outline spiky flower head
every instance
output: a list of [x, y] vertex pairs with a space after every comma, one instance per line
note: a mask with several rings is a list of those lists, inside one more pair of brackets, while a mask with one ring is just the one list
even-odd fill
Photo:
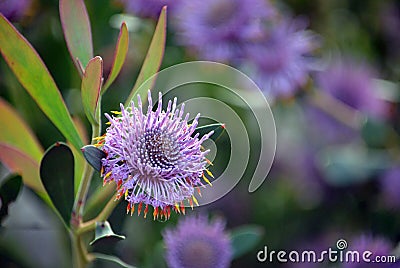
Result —
[[202, 59], [229, 62], [233, 63], [243, 56], [246, 45], [259, 35], [261, 34], [262, 24], [273, 17], [275, 11], [269, 1], [261, 0], [192, 0], [188, 1], [183, 1], [176, 12], [176, 24], [181, 43], [195, 51]]
[[387, 114], [387, 105], [378, 95], [377, 89], [373, 80], [375, 76], [375, 72], [371, 67], [364, 63], [357, 62], [356, 60], [349, 58], [338, 58], [331, 63], [326, 70], [318, 74], [317, 79], [317, 83], [320, 88], [347, 105], [362, 112], [374, 117], [385, 117]]
[[116, 181], [118, 193], [117, 198], [124, 197], [128, 203], [127, 211], [133, 213], [138, 203], [138, 216], [144, 204], [144, 216], [148, 211], [148, 206], [152, 206], [154, 210], [153, 214], [154, 218], [163, 217], [167, 220], [170, 216], [171, 209], [180, 212], [185, 212], [185, 205], [193, 206], [193, 202], [197, 204], [194, 194], [195, 189], [202, 185], [201, 178], [209, 182], [204, 173], [210, 173], [206, 170], [207, 160], [205, 156], [209, 151], [203, 151], [201, 145], [213, 132], [208, 133], [200, 138], [198, 133], [194, 135], [200, 114], [189, 124], [189, 113], [184, 118], [184, 103], [177, 109], [177, 99], [168, 102], [167, 111], [162, 111], [162, 94], [159, 94], [157, 110], [152, 111], [153, 106], [151, 96], [149, 91], [148, 96], [148, 106], [146, 114], [142, 110], [142, 104], [140, 96], [136, 107], [133, 101], [127, 109], [121, 104], [121, 112], [115, 112], [114, 116], [106, 115], [110, 125], [107, 129], [105, 134], [99, 143], [106, 155], [102, 160], [102, 176], [105, 183]]
[[232, 251], [230, 241], [227, 235], [224, 231], [224, 223], [220, 220], [215, 220], [209, 223], [206, 216], [191, 216], [180, 221], [175, 229], [171, 229], [167, 230], [163, 233], [164, 241], [166, 245], [166, 260], [170, 268], [205, 268], [207, 267], [220, 268], [228, 267], [230, 263], [232, 255]]
[[281, 97], [290, 97], [303, 86], [308, 82], [309, 74], [313, 68], [313, 59], [312, 55], [314, 51], [319, 45], [319, 41], [317, 35], [306, 29], [307, 21], [303, 19], [290, 19], [285, 18], [270, 25], [266, 35], [247, 47], [247, 54], [251, 71], [255, 80], [268, 98], [271, 100]]

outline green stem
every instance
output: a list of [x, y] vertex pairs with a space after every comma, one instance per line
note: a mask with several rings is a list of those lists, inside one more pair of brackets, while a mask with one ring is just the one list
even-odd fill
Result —
[[[85, 165], [82, 179], [79, 186], [77, 195], [75, 199], [73, 209], [71, 223], [72, 226], [77, 227], [81, 223], [83, 210], [91, 180], [94, 171], [92, 167], [86, 161]], [[94, 138], [100, 136], [101, 132], [101, 127], [100, 129], [101, 121], [101, 109], [100, 105], [101, 101], [101, 96], [99, 96], [96, 117], [98, 123], [92, 124], [92, 143]]]
[[87, 266], [88, 262], [82, 250], [81, 243], [81, 237], [76, 234], [75, 232], [71, 232], [70, 234], [71, 240], [72, 251], [73, 267], [76, 268], [83, 268]]
[[82, 213], [82, 209], [84, 205], [84, 197], [86, 196], [88, 188], [90, 183], [90, 179], [93, 174], [93, 169], [86, 163], [84, 167], [84, 169], [82, 181], [78, 190], [77, 197], [75, 200], [72, 218], [73, 222], [70, 223], [74, 225], [74, 226], [78, 226], [82, 219], [81, 217]]
[[[72, 212], [71, 223], [72, 230], [71, 235], [71, 240], [73, 255], [73, 264], [75, 268], [85, 268], [91, 260], [90, 256], [88, 255], [86, 246], [83, 241], [80, 233], [79, 232], [80, 227], [82, 224], [82, 218], [83, 210], [87, 196], [88, 191], [94, 170], [86, 161], [81, 181], [79, 186], [77, 195], [75, 198]], [[101, 122], [100, 118], [101, 110], [99, 106], [96, 115], [98, 124], [92, 124], [92, 142], [95, 137], [101, 136], [100, 135], [101, 130], [100, 127]], [[98, 102], [101, 103], [100, 96]]]
[[102, 187], [101, 187], [95, 191], [87, 201], [85, 207], [83, 217], [83, 221], [85, 221], [93, 218], [97, 216], [100, 211], [99, 207], [101, 208], [105, 206], [109, 200], [109, 199], [113, 197], [116, 190], [115, 189], [115, 185], [113, 184], [108, 184]]
[[115, 200], [115, 196], [113, 196], [108, 202], [103, 209], [98, 215], [98, 216], [91, 220], [81, 224], [79, 228], [76, 231], [78, 235], [82, 235], [84, 233], [94, 230], [96, 225], [96, 222], [99, 222], [107, 220], [116, 206], [118, 205], [119, 201], [120, 200]]

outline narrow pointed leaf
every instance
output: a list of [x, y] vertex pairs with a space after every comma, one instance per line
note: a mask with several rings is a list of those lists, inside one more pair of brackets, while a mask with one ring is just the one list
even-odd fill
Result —
[[21, 175], [23, 179], [24, 184], [32, 189], [41, 196], [45, 200], [49, 200], [43, 185], [40, 179], [39, 172], [39, 162], [35, 160], [23, 152], [16, 148], [7, 144], [0, 143], [0, 161], [9, 169], [13, 172]]
[[193, 135], [194, 135], [197, 133], [199, 133], [200, 138], [201, 137], [206, 134], [207, 134], [212, 131], [214, 131], [214, 133], [209, 137], [211, 138], [215, 141], [216, 140], [224, 133], [225, 129], [225, 124], [219, 123], [214, 123], [216, 124], [211, 124], [198, 127], [196, 129]]
[[90, 242], [90, 245], [92, 245], [96, 242], [103, 239], [107, 238], [118, 239], [116, 240], [121, 240], [125, 239], [125, 236], [121, 235], [118, 235], [114, 233], [108, 221], [103, 221], [105, 222], [96, 222], [95, 235], [95, 236], [94, 240]]
[[[141, 85], [146, 82], [150, 77], [152, 81], [148, 85], [153, 85], [155, 81], [155, 76], [152, 76], [157, 73], [161, 65], [165, 49], [166, 35], [166, 13], [167, 9], [165, 5], [160, 14], [156, 28], [148, 50], [147, 54], [145, 58], [141, 69], [134, 86], [125, 104], [126, 107], [138, 93], [145, 101], [149, 88], [141, 88]], [[140, 92], [138, 92], [139, 88]]]
[[72, 150], [65, 144], [61, 143], [57, 143], [46, 151], [44, 156], [40, 164], [40, 174], [43, 184], [53, 203], [66, 225], [69, 225], [74, 199], [74, 160]]
[[12, 174], [12, 175], [5, 179], [5, 181], [1, 184], [0, 189], [1, 206], [0, 211], [0, 224], [4, 218], [8, 215], [8, 206], [17, 199], [19, 193], [22, 187], [22, 178], [20, 175]]
[[1, 13], [0, 15], [0, 50], [5, 60], [20, 82], [23, 86], [36, 102], [41, 109], [67, 139], [77, 148], [82, 147], [82, 142], [74, 126], [68, 111], [60, 93], [54, 81], [40, 57], [31, 45]]
[[102, 95], [114, 81], [118, 75], [122, 67], [126, 57], [128, 51], [129, 43], [129, 35], [127, 27], [125, 22], [123, 22], [121, 26], [121, 27], [114, 54], [114, 57], [112, 67], [109, 75], [102, 89]]
[[0, 125], [2, 126], [2, 130], [0, 132], [0, 142], [6, 143], [11, 145], [25, 153], [36, 161], [40, 161], [43, 154], [43, 150], [39, 142], [28, 125], [25, 122], [15, 109], [2, 99], [0, 97]]
[[97, 56], [90, 60], [86, 68], [82, 79], [81, 90], [83, 106], [88, 119], [91, 124], [98, 124], [96, 117], [96, 112], [98, 105], [102, 81], [103, 69], [103, 62], [101, 57]]
[[99, 253], [94, 253], [92, 254], [96, 259], [101, 260], [106, 260], [117, 264], [121, 266], [121, 267], [130, 268], [135, 268], [137, 267], [128, 264], [122, 261], [122, 260], [115, 256]]
[[260, 242], [263, 235], [263, 228], [256, 226], [252, 226], [242, 226], [232, 230], [231, 237], [231, 243], [233, 250], [233, 258], [235, 259], [241, 256], [254, 249], [255, 246]]
[[101, 160], [102, 159], [106, 157], [106, 155], [103, 151], [92, 145], [86, 145], [88, 146], [84, 146], [81, 150], [82, 151], [84, 156], [87, 161], [96, 171], [100, 172], [101, 170], [102, 165]]
[[[87, 66], [89, 60], [93, 58], [93, 49], [91, 28], [89, 18], [86, 7], [83, 0], [60, 0], [59, 5], [60, 17], [63, 30], [68, 49], [72, 59], [79, 71]], [[81, 65], [80, 67], [77, 58]]]

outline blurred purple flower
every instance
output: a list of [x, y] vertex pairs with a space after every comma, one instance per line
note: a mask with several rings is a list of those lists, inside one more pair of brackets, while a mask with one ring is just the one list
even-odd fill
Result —
[[382, 195], [383, 195], [383, 199], [386, 205], [390, 208], [400, 208], [400, 167], [396, 167], [389, 170], [382, 176], [380, 180]]
[[27, 14], [32, 3], [32, 0], [1, 0], [0, 3], [0, 13], [2, 13], [8, 20], [13, 21], [18, 21], [24, 17]]
[[324, 71], [317, 75], [317, 83], [319, 87], [347, 105], [371, 116], [381, 117], [386, 115], [386, 106], [384, 102], [377, 97], [373, 83], [374, 73], [367, 65], [360, 64], [348, 59], [346, 60], [338, 60], [334, 62]]
[[262, 26], [263, 22], [271, 17], [275, 12], [267, 0], [191, 0], [182, 2], [181, 7], [177, 12], [177, 27], [181, 32], [178, 31], [181, 43], [194, 49], [202, 59], [229, 62], [234, 62], [244, 56], [244, 46], [262, 34]]
[[106, 158], [102, 159], [103, 169], [101, 174], [105, 183], [115, 181], [119, 193], [117, 198], [124, 196], [128, 202], [127, 211], [133, 213], [135, 204], [138, 204], [138, 215], [145, 204], [144, 215], [146, 216], [149, 205], [154, 207], [153, 218], [162, 217], [169, 218], [171, 209], [184, 213], [184, 200], [193, 207], [193, 202], [198, 203], [193, 195], [195, 187], [203, 185], [200, 179], [203, 175], [204, 180], [208, 181], [203, 173], [206, 169], [206, 161], [205, 156], [209, 151], [201, 151], [201, 144], [213, 133], [211, 132], [199, 139], [199, 133], [192, 137], [198, 123], [199, 113], [192, 123], [188, 125], [189, 113], [183, 119], [184, 109], [184, 103], [180, 108], [176, 108], [177, 100], [169, 101], [166, 112], [162, 110], [162, 94], [159, 94], [157, 110], [153, 111], [152, 99], [149, 91], [147, 113], [143, 113], [140, 97], [138, 97], [138, 108], [132, 102], [129, 108], [124, 108], [121, 103], [121, 112], [115, 112], [118, 116], [105, 115], [110, 123], [105, 135], [101, 137], [98, 144], [106, 154]]
[[228, 235], [224, 231], [224, 223], [220, 220], [214, 220], [210, 224], [205, 216], [191, 216], [180, 221], [175, 229], [166, 230], [163, 235], [166, 246], [166, 260], [170, 268], [204, 268], [208, 267], [219, 268], [229, 267], [232, 255], [232, 251]]
[[146, 17], [157, 19], [163, 7], [167, 6], [169, 12], [174, 10], [175, 7], [179, 4], [179, 0], [120, 0], [124, 7], [126, 12], [142, 17]]
[[[358, 251], [360, 255], [360, 262], [343, 262], [343, 268], [358, 268], [377, 267], [375, 264], [362, 261], [362, 256], [363, 252], [368, 251], [372, 252], [372, 255], [368, 258], [373, 261], [376, 256], [387, 256], [391, 255], [392, 247], [391, 242], [382, 237], [373, 237], [370, 235], [361, 235], [349, 243], [347, 250]], [[382, 263], [378, 265], [381, 268], [390, 267], [394, 264], [386, 263], [386, 264]]]
[[[301, 253], [309, 251], [315, 251], [317, 260], [322, 254], [322, 252], [327, 250], [332, 247], [332, 242], [336, 240], [337, 234], [330, 231], [326, 233], [315, 237], [305, 236], [300, 242], [296, 242], [296, 247], [294, 248], [297, 252]], [[306, 261], [296, 262], [289, 262], [283, 267], [288, 268], [316, 268], [325, 267], [325, 264], [328, 263], [328, 258], [326, 257], [323, 262], [310, 262]]]
[[307, 82], [308, 76], [311, 69], [313, 61], [311, 55], [314, 49], [318, 48], [319, 43], [316, 35], [305, 29], [307, 24], [304, 20], [296, 19], [294, 20], [283, 20], [272, 25], [266, 35], [261, 39], [247, 47], [247, 54], [254, 77], [255, 81], [270, 99], [278, 97], [289, 97], [297, 90]]

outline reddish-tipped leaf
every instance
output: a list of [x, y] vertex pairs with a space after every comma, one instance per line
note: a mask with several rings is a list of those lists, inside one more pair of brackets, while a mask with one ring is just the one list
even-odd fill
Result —
[[9, 170], [22, 176], [24, 184], [34, 190], [38, 194], [46, 201], [50, 204], [50, 200], [40, 179], [39, 172], [39, 162], [33, 159], [27, 155], [23, 152], [16, 148], [7, 144], [0, 143], [0, 160]]
[[[78, 70], [81, 74], [82, 68], [86, 67], [90, 59], [93, 59], [93, 49], [91, 28], [88, 14], [83, 0], [60, 0], [59, 5], [60, 17], [63, 30], [68, 49], [72, 59]], [[78, 63], [78, 59], [81, 65]]]
[[35, 50], [31, 45], [16, 29], [1, 13], [0, 15], [0, 51], [8, 65], [14, 73], [19, 81], [36, 102], [41, 109], [73, 146], [77, 148], [82, 147], [82, 142], [74, 126], [70, 115], [59, 91], [54, 81], [43, 62]]
[[127, 106], [138, 93], [145, 101], [149, 88], [142, 88], [138, 91], [141, 85], [145, 82], [150, 78], [153, 80], [150, 85], [154, 84], [155, 80], [155, 76], [152, 76], [157, 73], [160, 67], [163, 57], [165, 49], [166, 35], [166, 14], [167, 8], [168, 7], [164, 6], [160, 14], [156, 28], [151, 42], [146, 56], [141, 69], [134, 86], [125, 104]]
[[128, 51], [129, 43], [129, 35], [127, 27], [125, 23], [123, 21], [120, 31], [115, 50], [114, 55], [114, 57], [112, 67], [109, 75], [102, 89], [102, 95], [114, 81], [118, 75], [122, 67], [126, 57]]
[[43, 154], [43, 150], [40, 144], [30, 128], [21, 117], [15, 109], [4, 100], [0, 98], [0, 125], [2, 126], [2, 130], [0, 132], [0, 142], [8, 144], [15, 147], [29, 156], [36, 161], [40, 161]]
[[96, 110], [97, 110], [100, 93], [102, 83], [103, 67], [103, 62], [101, 57], [97, 56], [90, 60], [84, 72], [83, 79], [82, 77], [81, 91], [83, 106], [87, 117], [92, 124], [98, 124], [96, 117]]

